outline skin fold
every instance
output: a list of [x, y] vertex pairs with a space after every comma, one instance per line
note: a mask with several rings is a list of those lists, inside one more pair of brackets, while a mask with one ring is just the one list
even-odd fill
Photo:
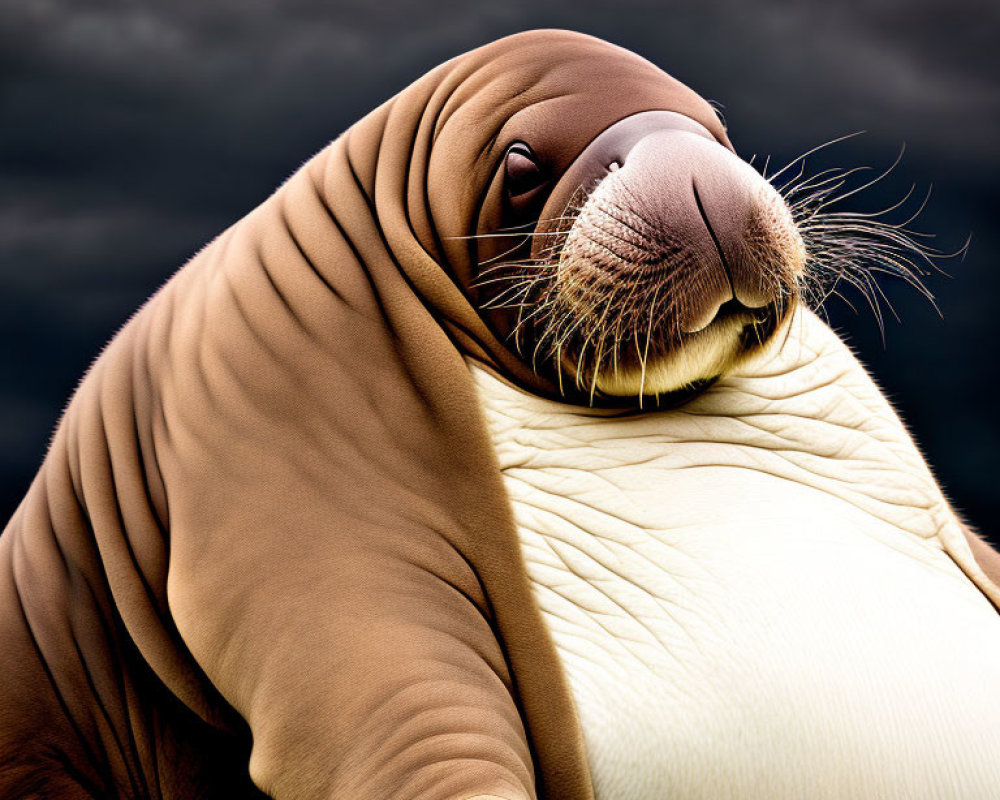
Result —
[[473, 368], [515, 517], [527, 569], [576, 701], [596, 793], [603, 800], [687, 798], [989, 797], [999, 779], [1000, 738], [995, 731], [1000, 699], [991, 687], [1000, 671], [1000, 625], [995, 584], [958, 566], [968, 553], [956, 518], [903, 425], [851, 352], [817, 316], [801, 306], [770, 345], [682, 407], [646, 414], [565, 404], [530, 395], [477, 367]]
[[[561, 182], [591, 143], [617, 123], [646, 112], [670, 112], [696, 128], [698, 152], [737, 158], [709, 103], [647, 61], [597, 39], [557, 30], [513, 36], [446, 62], [369, 114], [307, 162], [264, 203], [208, 244], [134, 315], [89, 369], [59, 422], [43, 465], [0, 540], [0, 798], [342, 798], [382, 800], [589, 800], [594, 790], [574, 698], [522, 558], [517, 525], [468, 362], [537, 397], [584, 405], [594, 400], [588, 387], [560, 386], [558, 373], [537, 366], [510, 341], [510, 312], [484, 313], [480, 270], [499, 245], [475, 238], [512, 224], [504, 161], [514, 143], [529, 142], [548, 180], [527, 220], [554, 216], [544, 201], [571, 193], [578, 181]], [[996, 555], [952, 533], [947, 550], [995, 602]], [[699, 299], [700, 278], [679, 289]], [[735, 295], [747, 289], [737, 267]]]

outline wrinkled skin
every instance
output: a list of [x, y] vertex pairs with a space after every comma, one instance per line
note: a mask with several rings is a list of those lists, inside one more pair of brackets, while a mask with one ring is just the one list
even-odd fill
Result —
[[0, 538], [0, 797], [230, 797], [319, 798], [591, 797], [575, 710], [521, 561], [511, 512], [463, 354], [540, 393], [557, 392], [490, 329], [463, 287], [479, 269], [471, 243], [481, 219], [503, 214], [503, 196], [491, 193], [511, 142], [531, 138], [556, 176], [604, 129], [632, 113], [652, 109], [684, 113], [723, 140], [726, 136], [706, 101], [646, 61], [596, 39], [562, 32], [537, 32], [504, 40], [444, 64], [367, 116], [301, 168], [272, 197], [209, 244], [133, 317], [95, 362], [68, 405], [35, 482]]
[[[585, 36], [536, 31], [500, 41], [447, 63], [375, 110], [307, 163], [268, 200], [209, 244], [134, 316], [96, 361], [66, 409], [37, 478], [0, 539], [0, 798], [392, 798], [400, 800], [584, 800], [595, 795], [572, 689], [524, 564], [517, 525], [468, 361], [537, 398], [600, 406], [679, 403], [687, 388], [734, 370], [772, 341], [793, 310], [802, 254], [782, 209], [733, 153], [724, 129], [705, 100], [639, 57]], [[626, 333], [612, 349], [623, 369], [586, 357], [594, 337], [564, 328], [566, 350], [538, 364], [512, 343], [515, 310], [480, 311], [534, 254], [557, 268], [539, 289], [586, 325], [594, 321], [580, 286], [617, 269], [618, 283], [670, 278], [670, 306], [648, 312], [649, 347], [639, 361], [640, 308], [623, 317]], [[537, 236], [498, 261], [501, 229], [540, 221]], [[962, 540], [951, 535], [947, 550], [984, 591], [993, 591]], [[583, 183], [603, 179], [569, 220], [558, 220]], [[618, 238], [611, 252], [586, 249], [601, 225]], [[499, 288], [481, 284], [487, 263], [501, 265]], [[545, 344], [545, 328], [530, 328], [527, 344]], [[625, 201], [627, 215], [605, 226]], [[631, 223], [638, 240], [613, 225]]]
[[575, 407], [532, 396], [474, 368], [518, 528], [527, 568], [576, 701], [597, 796], [605, 800], [712, 797], [716, 798], [989, 797], [1000, 778], [1000, 696], [993, 687], [1000, 672], [1000, 617], [988, 599], [998, 600], [996, 588], [969, 560], [958, 521], [901, 423], [852, 354], [819, 318], [800, 307], [776, 341], [678, 409], [642, 414]]

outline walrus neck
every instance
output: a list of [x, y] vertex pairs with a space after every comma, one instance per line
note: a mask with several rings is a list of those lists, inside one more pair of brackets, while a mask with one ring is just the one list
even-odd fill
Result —
[[[941, 535], [951, 539], [959, 535], [957, 521], [903, 424], [846, 345], [810, 311], [800, 308], [787, 327], [765, 350], [724, 376], [706, 392], [678, 409], [626, 416], [619, 411], [582, 408], [526, 395], [509, 386], [498, 390], [498, 379], [477, 369], [477, 381], [490, 406], [503, 412], [489, 417], [495, 436], [507, 427], [558, 429], [569, 425], [581, 437], [599, 439], [614, 435], [610, 426], [597, 424], [610, 417], [615, 419], [614, 429], [628, 430], [629, 435], [653, 433], [659, 441], [673, 445], [664, 452], [682, 468], [698, 464], [757, 470], [838, 498], [879, 519], [925, 540]], [[878, 464], [892, 465], [873, 480]]]

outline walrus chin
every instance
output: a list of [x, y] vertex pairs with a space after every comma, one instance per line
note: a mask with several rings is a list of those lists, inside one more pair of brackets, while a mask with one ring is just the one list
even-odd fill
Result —
[[522, 351], [529, 347], [537, 369], [553, 371], [562, 391], [568, 388], [594, 398], [642, 398], [676, 395], [685, 399], [762, 348], [781, 330], [798, 298], [798, 282], [805, 269], [806, 249], [784, 200], [766, 180], [698, 124], [673, 112], [644, 112], [613, 125], [586, 148], [558, 184], [544, 207], [529, 261], [522, 265], [515, 339]]

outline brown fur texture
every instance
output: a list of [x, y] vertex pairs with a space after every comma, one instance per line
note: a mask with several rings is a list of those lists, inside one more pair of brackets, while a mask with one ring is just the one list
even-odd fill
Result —
[[463, 290], [476, 266], [460, 236], [474, 234], [496, 200], [496, 170], [506, 146], [517, 137], [548, 143], [557, 174], [604, 128], [635, 112], [662, 109], [690, 115], [728, 145], [713, 111], [700, 97], [639, 57], [595, 39], [565, 32], [534, 32], [502, 40], [444, 64], [370, 114], [303, 166], [274, 195], [199, 253], [130, 320], [93, 365], [65, 412], [37, 477], [0, 541], [0, 798], [237, 798], [242, 797], [443, 800], [489, 795], [511, 800], [539, 797], [579, 800], [593, 796], [572, 703], [523, 569], [511, 514], [463, 356], [469, 355], [529, 389], [554, 391], [488, 329]]

